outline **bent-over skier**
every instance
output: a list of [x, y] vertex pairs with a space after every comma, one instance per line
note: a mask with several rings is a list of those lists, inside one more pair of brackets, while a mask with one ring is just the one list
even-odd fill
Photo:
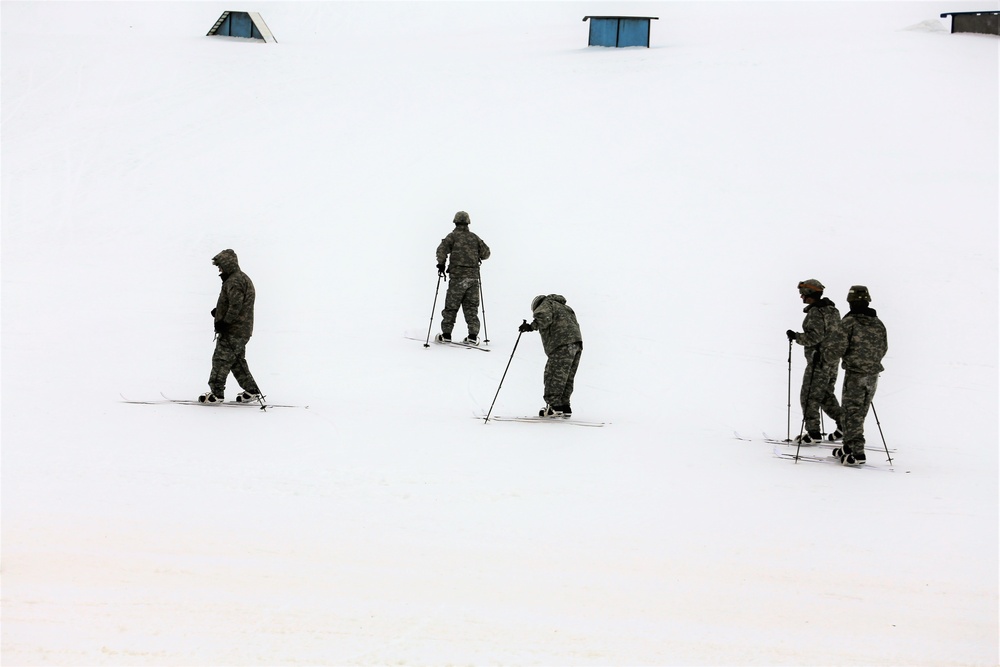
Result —
[[545, 406], [538, 412], [541, 417], [568, 417], [572, 415], [571, 400], [575, 378], [582, 354], [583, 344], [581, 331], [574, 311], [561, 294], [537, 295], [531, 302], [533, 319], [531, 323], [524, 322], [519, 328], [520, 332], [539, 331], [543, 346], [548, 359], [543, 374]]

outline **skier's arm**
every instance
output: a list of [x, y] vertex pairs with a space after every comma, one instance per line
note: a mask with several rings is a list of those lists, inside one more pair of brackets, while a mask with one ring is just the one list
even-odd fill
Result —
[[548, 329], [551, 325], [553, 321], [553, 314], [550, 308], [546, 307], [547, 304], [543, 303], [541, 306], [533, 312], [533, 320], [531, 325], [534, 330]]
[[442, 239], [436, 251], [436, 255], [437, 265], [444, 265], [452, 249], [451, 236], [450, 234]]
[[241, 281], [239, 285], [235, 284], [238, 281], [232, 281], [233, 284], [226, 286], [227, 302], [228, 302], [226, 311], [220, 319], [227, 324], [233, 324], [238, 318], [242, 312], [244, 306], [245, 296], [245, 288]]
[[799, 344], [808, 347], [819, 345], [826, 338], [827, 332], [822, 318], [812, 316], [807, 318], [803, 325], [803, 332], [797, 334], [795, 340]]

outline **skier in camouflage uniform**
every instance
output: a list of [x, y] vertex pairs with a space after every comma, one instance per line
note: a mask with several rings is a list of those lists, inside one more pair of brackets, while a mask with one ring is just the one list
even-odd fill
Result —
[[231, 249], [226, 249], [215, 256], [211, 262], [219, 268], [222, 285], [216, 307], [212, 309], [216, 339], [216, 345], [212, 360], [212, 369], [209, 380], [210, 391], [200, 396], [199, 401], [209, 404], [218, 404], [224, 402], [225, 388], [229, 373], [232, 372], [243, 391], [236, 397], [237, 402], [248, 402], [260, 399], [260, 391], [251, 373], [245, 358], [245, 348], [253, 333], [255, 290], [252, 280], [240, 269], [236, 253]]
[[459, 308], [462, 308], [469, 334], [462, 342], [466, 344], [479, 345], [478, 335], [480, 327], [478, 312], [480, 305], [480, 266], [482, 261], [490, 257], [490, 249], [477, 235], [469, 230], [470, 218], [466, 211], [458, 211], [453, 219], [456, 228], [443, 239], [436, 250], [437, 268], [439, 277], [446, 277], [445, 262], [450, 256], [450, 264], [446, 271], [452, 277], [446, 295], [440, 334], [435, 337], [440, 342], [450, 341]]
[[850, 310], [844, 317], [835, 345], [835, 353], [840, 353], [845, 374], [842, 392], [843, 424], [844, 431], [843, 446], [834, 450], [834, 454], [846, 465], [864, 464], [866, 460], [865, 452], [864, 423], [877, 388], [879, 375], [884, 369], [881, 362], [888, 349], [886, 328], [877, 315], [876, 311], [869, 306], [871, 299], [867, 286], [856, 285], [851, 287], [847, 297]]
[[801, 300], [806, 304], [802, 333], [789, 330], [785, 333], [789, 340], [804, 346], [806, 363], [800, 395], [805, 433], [797, 436], [796, 440], [804, 444], [814, 444], [823, 438], [820, 426], [820, 409], [837, 423], [836, 431], [830, 436], [832, 440], [842, 436], [842, 410], [834, 393], [838, 372], [839, 355], [833, 354], [831, 344], [839, 330], [841, 318], [839, 312], [831, 300], [823, 296], [824, 286], [818, 280], [810, 279], [798, 283]]
[[574, 310], [568, 306], [565, 298], [557, 294], [536, 296], [531, 303], [533, 322], [520, 325], [519, 332], [539, 331], [544, 350], [548, 358], [544, 372], [544, 393], [545, 407], [538, 412], [540, 417], [569, 417], [572, 413], [570, 401], [574, 387], [574, 382], [582, 354], [583, 344], [581, 331]]

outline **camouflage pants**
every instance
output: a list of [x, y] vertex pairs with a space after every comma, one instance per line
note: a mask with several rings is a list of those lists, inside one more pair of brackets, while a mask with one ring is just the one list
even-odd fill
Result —
[[569, 406], [574, 387], [574, 382], [582, 354], [582, 346], [579, 342], [558, 347], [549, 355], [544, 371], [544, 400], [547, 405], [558, 406]]
[[856, 452], [864, 451], [865, 442], [864, 431], [865, 420], [877, 388], [879, 374], [866, 374], [846, 372], [844, 380], [842, 400], [843, 414], [844, 447], [847, 451]]
[[442, 332], [451, 334], [455, 325], [459, 308], [462, 308], [470, 337], [474, 338], [478, 337], [480, 326], [478, 315], [480, 304], [480, 282], [478, 278], [472, 277], [452, 277], [446, 295], [441, 328]]
[[251, 373], [245, 358], [245, 348], [249, 339], [238, 338], [222, 335], [217, 338], [215, 350], [212, 359], [212, 369], [209, 380], [209, 386], [213, 394], [220, 398], [224, 398], [226, 382], [231, 371], [242, 389], [251, 393], [261, 393]]
[[837, 364], [826, 364], [809, 362], [806, 367], [803, 378], [800, 394], [800, 404], [802, 408], [806, 431], [821, 431], [820, 424], [820, 409], [824, 412], [840, 426], [842, 419], [842, 409], [836, 397], [835, 388], [838, 372]]

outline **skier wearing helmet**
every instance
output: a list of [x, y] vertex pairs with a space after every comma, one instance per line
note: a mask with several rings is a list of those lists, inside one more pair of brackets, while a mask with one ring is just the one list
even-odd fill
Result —
[[[439, 278], [450, 274], [451, 280], [445, 299], [445, 306], [442, 314], [441, 333], [436, 336], [437, 341], [443, 343], [451, 341], [452, 332], [456, 322], [458, 310], [462, 309], [469, 333], [462, 342], [469, 345], [479, 345], [478, 335], [480, 327], [478, 312], [480, 305], [480, 266], [482, 261], [490, 257], [490, 249], [477, 235], [469, 230], [470, 218], [466, 211], [458, 211], [453, 220], [455, 227], [440, 243], [436, 251], [437, 267]], [[446, 272], [445, 263], [450, 257], [450, 263]]]
[[841, 317], [834, 303], [823, 295], [824, 287], [818, 280], [810, 279], [799, 282], [798, 289], [802, 300], [806, 305], [802, 332], [786, 331], [788, 340], [803, 345], [806, 363], [800, 395], [800, 402], [803, 412], [803, 422], [805, 433], [796, 437], [795, 441], [804, 444], [814, 444], [822, 440], [823, 436], [820, 426], [820, 409], [836, 422], [836, 431], [829, 436], [832, 441], [843, 437], [842, 420], [842, 410], [835, 394], [839, 357], [832, 348], [832, 342], [839, 332]]
[[865, 420], [877, 388], [879, 375], [884, 369], [881, 362], [888, 349], [886, 328], [870, 305], [871, 297], [868, 288], [862, 284], [850, 287], [847, 298], [850, 311], [843, 319], [834, 347], [842, 356], [842, 366], [845, 371], [842, 393], [843, 425], [843, 446], [832, 452], [845, 465], [857, 465], [866, 463], [864, 428]]

